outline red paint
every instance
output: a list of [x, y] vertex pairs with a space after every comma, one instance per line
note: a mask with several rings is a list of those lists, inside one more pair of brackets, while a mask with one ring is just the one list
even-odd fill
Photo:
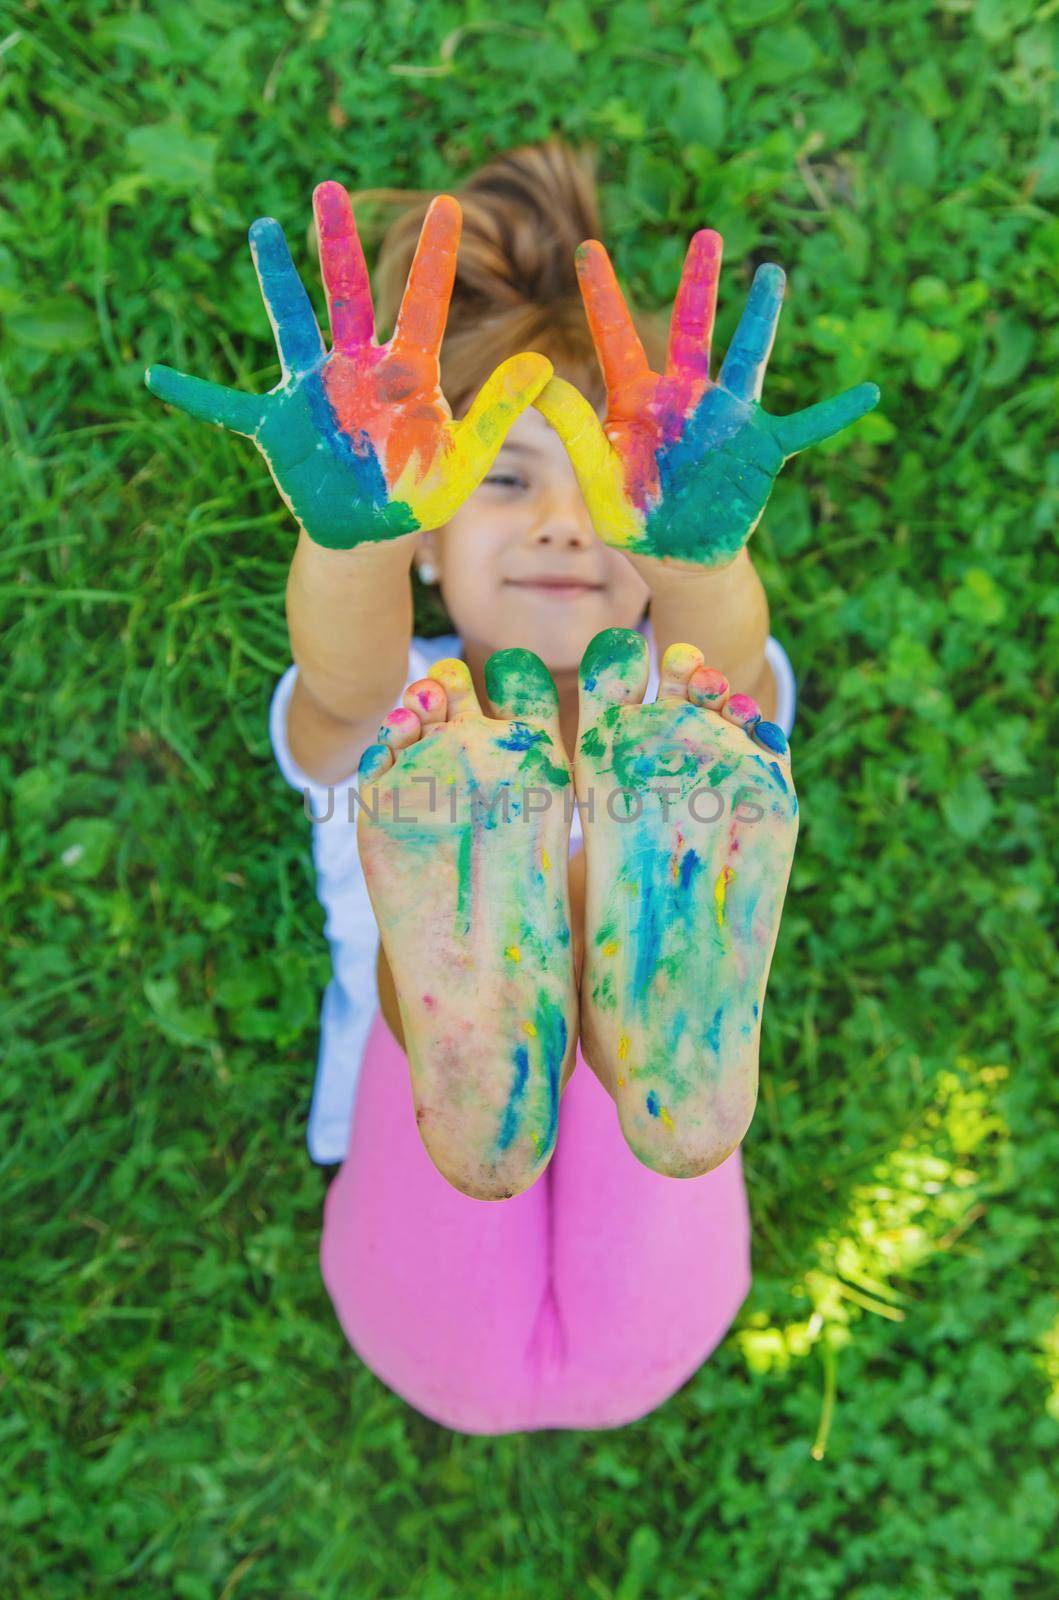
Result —
[[723, 247], [721, 236], [713, 230], [699, 230], [690, 243], [674, 307], [665, 373], [652, 372], [603, 245], [589, 240], [577, 253], [577, 270], [591, 330], [607, 384], [608, 408], [605, 431], [623, 461], [625, 490], [630, 502], [647, 515], [661, 498], [657, 453], [680, 438], [687, 420], [710, 387], [709, 362]]
[[443, 195], [432, 203], [423, 226], [392, 340], [382, 347], [374, 344], [374, 316], [368, 275], [349, 197], [340, 184], [331, 181], [318, 186], [314, 198], [323, 274], [332, 325], [333, 353], [322, 372], [325, 389], [340, 429], [363, 454], [372, 449], [379, 460], [388, 489], [392, 490], [413, 458], [418, 458], [417, 484], [450, 446], [444, 409], [434, 399], [438, 386], [438, 358], [455, 272], [462, 213], [456, 201]]

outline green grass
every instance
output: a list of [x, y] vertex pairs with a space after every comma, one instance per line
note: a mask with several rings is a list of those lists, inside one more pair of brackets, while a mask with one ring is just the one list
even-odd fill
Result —
[[[494, 1600], [588, 1595], [596, 1600], [1040, 1600], [1059, 1593], [1054, 1463], [1059, 1436], [1059, 1303], [1055, 1300], [1056, 1028], [1057, 325], [1059, 16], [1053, 0], [720, 0], [719, 5], [516, 1], [498, 10], [440, 0], [242, 6], [223, 0], [145, 8], [43, 0], [5, 11], [0, 99], [3, 512], [4, 1069], [0, 1085], [3, 1212], [0, 1593], [8, 1600], [125, 1596]], [[267, 749], [266, 702], [287, 657], [281, 594], [293, 530], [252, 447], [168, 414], [141, 386], [153, 359], [223, 381], [271, 386], [274, 354], [243, 240], [255, 215], [280, 216], [302, 262], [313, 182], [442, 188], [492, 152], [557, 129], [599, 147], [610, 245], [645, 304], [670, 297], [688, 232], [709, 223], [727, 237], [719, 343], [724, 348], [759, 260], [780, 260], [791, 280], [765, 399], [778, 412], [871, 377], [885, 398], [855, 437], [789, 465], [752, 547], [802, 688], [796, 749], [805, 818], [766, 1017], [761, 1105], [745, 1149], [757, 1244], [755, 1288], [734, 1332], [681, 1394], [643, 1423], [615, 1433], [467, 1440], [425, 1422], [358, 1365], [336, 1325], [314, 1260], [326, 1178], [302, 1146], [326, 961], [303, 820]]]

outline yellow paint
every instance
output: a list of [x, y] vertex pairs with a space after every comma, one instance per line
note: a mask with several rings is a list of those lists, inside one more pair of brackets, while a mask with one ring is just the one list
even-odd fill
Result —
[[615, 940], [609, 940], [602, 947], [602, 955], [609, 956], [615, 954], [619, 947], [619, 941]]
[[414, 450], [397, 480], [389, 486], [390, 500], [407, 503], [420, 528], [431, 529], [445, 524], [485, 475], [515, 416], [530, 403], [552, 375], [551, 363], [534, 352], [522, 352], [504, 361], [487, 380], [463, 420], [447, 423], [431, 460]]
[[718, 928], [724, 926], [726, 896], [728, 886], [735, 876], [734, 869], [727, 865], [722, 870], [716, 881], [714, 892]]
[[625, 1086], [625, 1079], [622, 1077], [617, 1077], [617, 1084], [620, 1088]]
[[627, 1058], [630, 1040], [624, 1033], [619, 1036], [617, 1051], [619, 1059], [624, 1060]]
[[672, 1131], [675, 1125], [667, 1109], [664, 1106], [660, 1108], [659, 1115], [661, 1122], [668, 1130]]
[[522, 1026], [527, 1035], [533, 1037], [537, 1037], [538, 1031], [533, 1023], [527, 1020], [524, 1020]]
[[521, 958], [520, 949], [516, 944], [505, 949], [505, 956], [509, 959], [516, 962], [520, 962]]
[[541, 861], [542, 869], [546, 871], [550, 869], [550, 858], [546, 850], [542, 849]]
[[640, 543], [643, 536], [643, 519], [626, 494], [622, 459], [613, 447], [592, 407], [575, 386], [562, 379], [553, 377], [536, 398], [536, 407], [559, 435], [566, 447], [597, 534], [609, 546], [620, 548]]
[[431, 461], [424, 461], [421, 451], [413, 451], [400, 474], [390, 489], [390, 501], [400, 501], [408, 505], [420, 528], [432, 529], [447, 521], [454, 506], [460, 504], [476, 485], [476, 475], [471, 465], [454, 448], [451, 430], [443, 440], [441, 449]]
[[446, 784], [451, 785], [455, 783], [456, 779], [454, 774], [450, 774], [446, 779]]

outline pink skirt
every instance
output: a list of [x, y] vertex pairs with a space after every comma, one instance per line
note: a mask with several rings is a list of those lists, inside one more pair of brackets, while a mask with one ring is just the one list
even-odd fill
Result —
[[505, 1202], [478, 1202], [453, 1189], [433, 1167], [417, 1132], [407, 1061], [379, 1011], [366, 1044], [347, 1159], [327, 1194], [321, 1252], [323, 1276], [343, 1329], [357, 1355], [389, 1387], [424, 1415], [460, 1433], [493, 1435], [539, 1429], [601, 1429], [629, 1423], [651, 1412], [691, 1376], [722, 1339], [751, 1283], [749, 1219], [739, 1150], [710, 1174], [687, 1180], [664, 1178], [642, 1166], [624, 1144], [614, 1106], [581, 1056], [561, 1101], [558, 1145], [550, 1165], [533, 1189]]

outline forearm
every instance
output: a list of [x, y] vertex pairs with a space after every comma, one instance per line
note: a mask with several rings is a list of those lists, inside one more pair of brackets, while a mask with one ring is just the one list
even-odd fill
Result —
[[409, 573], [415, 535], [345, 551], [325, 549], [301, 533], [288, 578], [286, 604], [292, 654], [300, 670], [287, 724], [293, 756], [316, 781], [327, 782], [346, 776], [384, 714], [392, 707], [405, 683], [412, 626], [412, 606]]
[[303, 531], [298, 542], [287, 583], [286, 606], [292, 650], [301, 681], [321, 707], [340, 720], [358, 722], [389, 705], [404, 683], [412, 625], [412, 607], [409, 574], [415, 535], [343, 551], [326, 549], [312, 542]]
[[749, 693], [758, 701], [766, 718], [774, 717], [776, 707], [775, 684], [764, 653], [769, 633], [769, 608], [763, 587], [745, 547], [731, 563], [721, 568], [701, 568], [665, 563], [655, 558], [629, 556], [651, 590], [650, 616], [659, 658], [670, 644], [681, 641], [701, 648], [707, 664], [723, 672], [734, 690]]

